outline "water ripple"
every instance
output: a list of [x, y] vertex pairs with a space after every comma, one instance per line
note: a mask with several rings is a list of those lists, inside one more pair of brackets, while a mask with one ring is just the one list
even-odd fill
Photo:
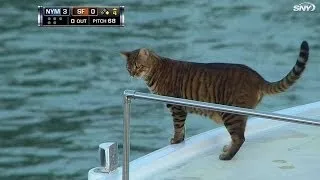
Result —
[[[122, 4], [125, 8], [126, 26], [121, 28], [79, 27], [43, 28], [37, 27], [37, 5], [49, 6], [98, 4], [105, 4], [105, 0], [95, 0], [91, 1], [77, 0], [70, 1], [64, 0], [34, 2], [23, 0], [3, 0], [0, 10], [0, 24], [0, 65], [0, 179], [24, 179], [28, 180], [47, 179], [87, 179], [87, 172], [89, 168], [99, 165], [97, 150], [99, 143], [110, 141], [118, 141], [120, 153], [122, 153], [123, 128], [123, 91], [128, 88], [143, 92], [149, 92], [144, 82], [130, 77], [125, 67], [125, 62], [118, 53], [123, 50], [131, 50], [143, 47], [149, 48], [163, 56], [191, 61], [206, 62], [223, 62], [242, 63], [254, 68], [268, 80], [275, 81], [283, 77], [293, 66], [297, 58], [300, 42], [305, 39], [309, 41], [311, 50], [309, 65], [300, 81], [287, 92], [274, 97], [266, 97], [258, 108], [269, 111], [311, 102], [320, 99], [319, 91], [320, 85], [318, 75], [320, 67], [320, 42], [320, 12], [292, 12], [292, 4], [283, 0], [272, 3], [260, 1], [208, 1], [204, 0], [194, 1], [181, 0], [171, 1], [128, 0]], [[158, 103], [135, 100], [132, 104], [131, 120], [132, 132], [132, 160], [168, 144], [173, 132], [171, 116], [163, 103]], [[189, 136], [217, 127], [209, 120], [190, 114], [187, 124]], [[109, 4], [120, 4], [115, 0], [109, 0]]]

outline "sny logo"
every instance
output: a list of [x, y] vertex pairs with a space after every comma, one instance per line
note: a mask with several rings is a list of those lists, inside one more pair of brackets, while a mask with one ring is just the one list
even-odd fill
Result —
[[304, 2], [297, 5], [294, 5], [293, 7], [293, 11], [315, 11], [316, 7], [313, 3], [308, 2]]

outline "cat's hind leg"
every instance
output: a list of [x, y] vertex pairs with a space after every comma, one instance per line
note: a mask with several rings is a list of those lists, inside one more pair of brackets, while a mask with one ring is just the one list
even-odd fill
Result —
[[187, 113], [183, 107], [174, 105], [168, 105], [166, 106], [170, 109], [172, 117], [173, 117], [174, 133], [174, 135], [170, 142], [172, 144], [176, 144], [181, 142], [184, 141], [185, 135], [185, 122], [187, 115]]
[[244, 137], [247, 118], [246, 116], [237, 115], [235, 114], [230, 114], [226, 113], [222, 116], [224, 123], [224, 124], [229, 133], [231, 137], [231, 142], [230, 144], [223, 147], [223, 152], [219, 157], [220, 160], [231, 160], [239, 150], [244, 142], [245, 142], [245, 135]]

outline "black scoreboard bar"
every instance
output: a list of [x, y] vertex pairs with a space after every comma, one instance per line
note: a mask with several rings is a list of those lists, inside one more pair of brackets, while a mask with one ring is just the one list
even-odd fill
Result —
[[124, 26], [124, 6], [116, 6], [94, 7], [86, 7], [88, 6], [81, 7], [77, 6], [69, 7], [48, 7], [38, 6], [38, 26], [48, 27], [65, 26], [120, 26]]

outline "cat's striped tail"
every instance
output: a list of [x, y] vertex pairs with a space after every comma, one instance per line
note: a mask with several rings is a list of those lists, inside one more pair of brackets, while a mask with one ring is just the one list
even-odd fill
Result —
[[303, 41], [300, 48], [300, 51], [298, 59], [296, 62], [295, 66], [293, 68], [284, 78], [279, 81], [275, 82], [269, 82], [265, 81], [265, 82], [261, 89], [264, 94], [275, 94], [286, 91], [289, 87], [293, 85], [300, 77], [305, 68], [306, 64], [308, 60], [309, 52], [309, 47], [307, 42], [305, 41]]

